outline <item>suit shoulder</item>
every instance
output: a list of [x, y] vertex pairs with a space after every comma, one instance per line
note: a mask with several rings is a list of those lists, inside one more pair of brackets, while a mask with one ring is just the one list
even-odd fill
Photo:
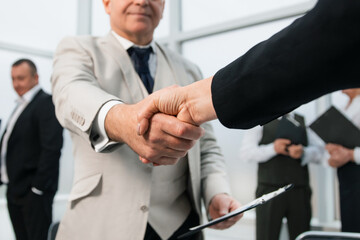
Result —
[[53, 105], [52, 99], [52, 95], [45, 92], [46, 91], [40, 90], [40, 92], [35, 96], [34, 101], [36, 101], [40, 103], [42, 104], [40, 105]]
[[57, 47], [56, 52], [63, 51], [70, 48], [80, 48], [85, 49], [89, 47], [89, 46], [93, 46], [97, 44], [99, 37], [89, 36], [90, 35], [86, 35], [84, 36], [68, 36], [62, 39], [59, 43]]
[[76, 43], [74, 42], [81, 43], [88, 43], [95, 42], [99, 37], [92, 36], [88, 35], [83, 35], [79, 36], [67, 36], [62, 39], [59, 44], [59, 45], [63, 43]]

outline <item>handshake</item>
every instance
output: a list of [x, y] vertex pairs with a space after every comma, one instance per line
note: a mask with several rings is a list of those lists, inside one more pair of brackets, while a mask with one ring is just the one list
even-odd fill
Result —
[[193, 147], [198, 139], [203, 136], [204, 130], [199, 126], [203, 123], [210, 120], [216, 119], [216, 114], [212, 103], [211, 94], [211, 89], [212, 77], [205, 79], [184, 87], [172, 86], [155, 92], [138, 103], [133, 105], [119, 104], [111, 108], [106, 117], [105, 122], [105, 129], [109, 138], [114, 141], [126, 143], [129, 146], [139, 155], [140, 160], [144, 163], [152, 163], [155, 165], [169, 165], [176, 164], [178, 160], [186, 155], [189, 149]]

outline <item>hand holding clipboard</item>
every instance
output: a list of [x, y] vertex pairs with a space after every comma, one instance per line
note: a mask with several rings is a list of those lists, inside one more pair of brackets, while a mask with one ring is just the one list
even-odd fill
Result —
[[193, 227], [189, 229], [189, 231], [184, 234], [180, 235], [177, 239], [181, 239], [192, 235], [202, 230], [203, 229], [216, 224], [237, 215], [263, 204], [277, 196], [289, 190], [293, 187], [293, 184], [289, 184], [273, 192], [264, 195], [241, 207], [236, 210], [229, 213], [221, 217], [215, 219], [204, 224]]

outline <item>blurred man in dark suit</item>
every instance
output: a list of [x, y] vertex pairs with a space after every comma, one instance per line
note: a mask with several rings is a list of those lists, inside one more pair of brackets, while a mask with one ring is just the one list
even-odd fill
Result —
[[19, 96], [16, 107], [9, 119], [0, 143], [1, 153], [1, 163], [0, 184], [7, 184], [7, 200], [9, 213], [17, 240], [41, 240], [47, 238], [47, 232], [52, 220], [52, 203], [58, 186], [59, 166], [59, 160], [63, 142], [62, 129], [55, 116], [54, 106], [50, 95], [44, 92], [38, 84], [38, 77], [36, 66], [31, 60], [25, 59], [21, 59], [12, 64], [11, 75], [14, 89]]
[[[337, 172], [339, 184], [340, 208], [342, 231], [349, 232], [360, 232], [360, 205], [358, 204], [360, 200], [360, 145], [353, 148], [346, 147], [338, 144], [329, 143], [325, 145], [330, 155], [328, 161], [330, 166], [337, 168]], [[354, 125], [360, 128], [360, 88], [344, 89], [342, 92], [348, 96], [348, 102], [341, 110], [346, 117], [351, 120]]]

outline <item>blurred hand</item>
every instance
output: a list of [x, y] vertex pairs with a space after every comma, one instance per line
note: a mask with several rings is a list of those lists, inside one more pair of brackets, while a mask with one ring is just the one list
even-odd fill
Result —
[[291, 142], [289, 139], [285, 139], [279, 138], [274, 141], [274, 149], [277, 154], [288, 155], [289, 155], [288, 151], [287, 150], [288, 146], [292, 143]]
[[[212, 219], [215, 219], [227, 214], [235, 210], [241, 206], [239, 202], [230, 196], [226, 194], [218, 194], [214, 196], [210, 202], [209, 207], [209, 213]], [[243, 214], [239, 214], [239, 215], [233, 217], [219, 223], [215, 225], [211, 226], [211, 228], [218, 229], [225, 229], [230, 227], [236, 223], [236, 222], [242, 218]]]
[[184, 87], [174, 86], [162, 89], [152, 94], [140, 102], [141, 107], [138, 113], [138, 134], [143, 135], [148, 129], [149, 125], [149, 121], [155, 113], [160, 112], [175, 116], [180, 120], [195, 125], [199, 125], [205, 122], [216, 118], [216, 114], [212, 104], [211, 91], [211, 87], [212, 77], [194, 83]]
[[194, 125], [180, 121], [175, 117], [160, 113], [153, 115], [149, 120], [149, 127], [147, 132], [143, 136], [139, 136], [136, 131], [137, 121], [137, 114], [141, 105], [139, 104], [132, 105], [118, 104], [111, 108], [105, 119], [105, 129], [110, 139], [119, 142], [124, 142], [134, 150], [140, 157], [140, 159], [146, 159], [150, 162], [161, 165], [168, 165], [175, 164], [180, 158], [185, 156], [189, 150], [204, 133], [203, 129]]
[[337, 168], [342, 166], [350, 161], [353, 161], [354, 151], [353, 149], [349, 149], [337, 144], [327, 144], [325, 147], [329, 153], [330, 155], [330, 159], [329, 157], [328, 162], [331, 167]]
[[295, 144], [291, 145], [287, 147], [289, 156], [294, 159], [300, 159], [303, 153], [303, 146], [300, 144], [296, 145]]

